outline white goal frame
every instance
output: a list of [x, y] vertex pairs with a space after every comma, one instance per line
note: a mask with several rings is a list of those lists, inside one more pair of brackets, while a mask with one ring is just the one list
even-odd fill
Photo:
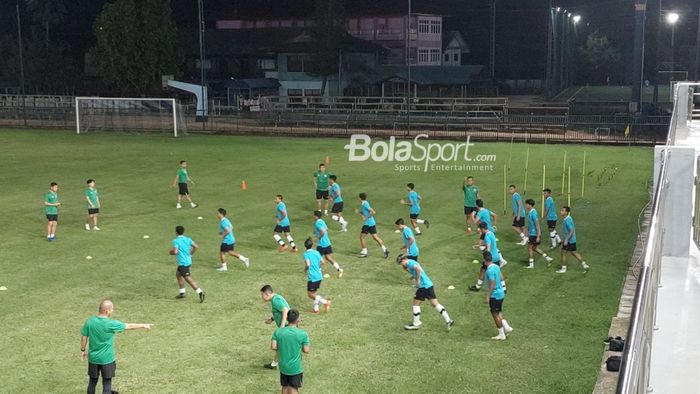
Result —
[[75, 107], [76, 129], [77, 134], [81, 134], [80, 123], [80, 101], [92, 100], [93, 101], [106, 100], [121, 101], [158, 101], [171, 102], [173, 110], [172, 114], [173, 122], [173, 134], [176, 138], [178, 136], [177, 105], [176, 99], [172, 98], [136, 98], [114, 97], [99, 97], [81, 96], [77, 96], [74, 103]]

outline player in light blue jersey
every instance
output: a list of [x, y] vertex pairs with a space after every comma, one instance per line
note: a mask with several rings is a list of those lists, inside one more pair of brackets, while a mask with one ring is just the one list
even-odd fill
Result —
[[421, 311], [420, 304], [427, 299], [445, 321], [448, 330], [450, 330], [454, 323], [443, 306], [439, 302], [435, 294], [433, 283], [419, 263], [400, 253], [396, 260], [411, 276], [415, 281], [416, 292], [414, 297], [412, 311], [413, 309], [413, 319], [412, 323], [404, 326], [404, 330], [418, 330], [422, 324], [420, 319]]
[[307, 238], [304, 243], [306, 250], [303, 256], [305, 267], [304, 271], [307, 273], [307, 294], [310, 299], [313, 300], [313, 306], [312, 313], [317, 314], [319, 313], [320, 305], [324, 305], [324, 310], [328, 312], [331, 305], [331, 300], [326, 299], [317, 293], [319, 288], [320, 288], [323, 277], [321, 265], [322, 265], [322, 256], [318, 251], [313, 249], [313, 242], [311, 238]]
[[512, 195], [512, 201], [513, 219], [512, 228], [517, 233], [522, 240], [517, 244], [523, 246], [527, 244], [528, 240], [524, 232], [525, 222], [525, 208], [522, 199], [521, 195], [517, 191], [517, 187], [512, 184], [509, 187], [509, 191]]
[[577, 241], [574, 221], [570, 214], [571, 210], [569, 206], [564, 206], [560, 212], [563, 219], [563, 239], [561, 252], [562, 264], [560, 269], [555, 272], [560, 273], [566, 273], [567, 269], [567, 256], [569, 252], [581, 263], [585, 273], [589, 271], [590, 267], [586, 262], [582, 255], [577, 250]]
[[278, 194], [275, 198], [276, 208], [275, 219], [277, 224], [274, 229], [274, 233], [273, 238], [279, 246], [279, 251], [284, 252], [287, 248], [287, 247], [281, 235], [285, 236], [291, 247], [291, 252], [297, 252], [297, 248], [290, 231], [290, 220], [287, 211], [286, 205], [283, 201], [283, 196]]
[[324, 220], [321, 219], [322, 215], [321, 211], [314, 211], [313, 215], [314, 217], [314, 234], [317, 239], [317, 250], [324, 258], [328, 262], [333, 265], [339, 278], [343, 277], [343, 270], [333, 256], [333, 251], [329, 235], [329, 230]]
[[551, 244], [551, 249], [556, 248], [562, 242], [560, 237], [556, 230], [557, 218], [557, 213], [555, 204], [553, 199], [551, 195], [551, 189], [545, 188], [543, 191], [543, 198], [545, 199], [544, 206], [544, 212], [543, 214], [547, 222]]
[[417, 244], [416, 240], [412, 231], [409, 227], [405, 225], [403, 218], [398, 218], [395, 222], [396, 227], [400, 232], [402, 236], [403, 245], [400, 249], [405, 251], [405, 256], [411, 260], [418, 261], [419, 253], [419, 248]]
[[366, 193], [360, 193], [359, 196], [361, 203], [360, 209], [355, 211], [363, 218], [363, 226], [361, 230], [360, 238], [361, 250], [358, 256], [363, 258], [368, 257], [368, 252], [365, 239], [368, 233], [374, 239], [381, 248], [383, 252], [383, 256], [385, 259], [389, 257], [389, 252], [382, 240], [377, 233], [376, 227], [376, 223], [374, 216], [376, 213], [371, 207], [367, 199]]
[[[504, 268], [508, 263], [500, 251], [497, 244], [497, 239], [492, 231], [490, 231], [487, 224], [482, 222], [476, 230], [481, 234], [481, 240], [479, 245], [474, 245], [477, 247], [483, 252], [489, 252], [493, 258], [493, 262], [501, 268]], [[482, 261], [479, 277], [475, 285], [470, 286], [468, 290], [477, 292], [480, 291], [484, 278], [487, 267], [485, 261]], [[500, 285], [505, 289], [506, 287], [505, 278], [503, 277]]]
[[535, 252], [543, 256], [549, 264], [554, 260], [538, 247], [541, 241], [541, 230], [538, 213], [534, 207], [536, 202], [532, 199], [528, 199], [525, 203], [527, 213], [529, 237], [528, 242], [528, 256], [529, 260], [526, 268], [530, 269], [534, 268], [534, 254]]
[[498, 330], [498, 335], [491, 338], [495, 340], [507, 340], [506, 335], [514, 330], [505, 319], [502, 313], [503, 302], [506, 294], [505, 288], [501, 286], [502, 281], [501, 270], [492, 260], [492, 255], [488, 252], [484, 252], [484, 263], [486, 266], [486, 278], [489, 289], [486, 296], [486, 301], [489, 305], [490, 311]]
[[177, 237], [172, 241], [172, 248], [168, 254], [176, 256], [178, 267], [177, 266], [176, 276], [179, 287], [179, 293], [176, 298], [180, 299], [185, 298], [186, 289], [185, 282], [187, 282], [196, 292], [199, 295], [200, 303], [205, 301], [205, 293], [194, 280], [191, 275], [192, 256], [199, 248], [192, 239], [184, 235], [185, 229], [183, 226], [176, 226], [176, 233]]
[[333, 200], [333, 204], [331, 208], [331, 217], [334, 221], [338, 221], [341, 226], [341, 232], [347, 232], [347, 222], [342, 215], [344, 202], [342, 197], [341, 188], [337, 181], [337, 175], [329, 175], [330, 191], [331, 197]]
[[221, 272], [227, 272], [227, 264], [225, 259], [226, 253], [241, 260], [246, 268], [248, 268], [250, 264], [250, 259], [234, 251], [235, 247], [235, 238], [233, 230], [233, 226], [229, 219], [226, 217], [227, 211], [220, 207], [217, 212], [217, 216], [219, 220], [219, 234], [222, 238], [222, 242], [220, 246], [220, 265], [217, 270]]
[[490, 232], [496, 232], [496, 223], [497, 215], [492, 211], [484, 207], [484, 202], [480, 199], [476, 199], [476, 209], [475, 222], [477, 229], [481, 223], [486, 223]]
[[408, 193], [407, 200], [403, 199], [400, 201], [402, 205], [409, 205], [409, 213], [412, 225], [416, 235], [417, 236], [421, 235], [419, 224], [425, 224], [429, 229], [430, 223], [428, 220], [420, 219], [419, 218], [421, 211], [420, 203], [422, 199], [420, 195], [415, 191], [415, 186], [412, 182], [407, 184]]

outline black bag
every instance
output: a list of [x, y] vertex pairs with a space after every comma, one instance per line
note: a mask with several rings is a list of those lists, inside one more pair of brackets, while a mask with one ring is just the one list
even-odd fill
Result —
[[606, 369], [609, 371], [613, 372], [617, 372], [620, 370], [621, 358], [620, 356], [610, 356], [606, 361]]
[[613, 339], [609, 342], [609, 350], [612, 351], [620, 352], [624, 350], [625, 344], [625, 340], [618, 337]]

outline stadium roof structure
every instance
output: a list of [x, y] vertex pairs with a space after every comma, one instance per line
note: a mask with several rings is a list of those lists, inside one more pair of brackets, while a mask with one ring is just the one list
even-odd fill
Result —
[[[411, 82], [421, 86], [444, 86], [467, 85], [477, 79], [484, 67], [480, 65], [467, 65], [463, 66], [414, 66], [411, 70]], [[408, 80], [408, 72], [406, 66], [381, 66], [374, 71], [374, 75], [368, 77], [365, 83], [399, 82], [403, 82]]]
[[[278, 53], [314, 53], [317, 47], [316, 40], [306, 28], [267, 28], [265, 29], [210, 29], [205, 32], [206, 48], [207, 56], [258, 55], [274, 55]], [[384, 47], [346, 34], [339, 46], [344, 52], [360, 53], [381, 53], [387, 50]], [[198, 43], [196, 34], [187, 34], [182, 36], [186, 55], [199, 55]]]
[[276, 89], [281, 85], [277, 79], [269, 78], [252, 78], [250, 79], [235, 79], [224, 82], [224, 87], [230, 89], [248, 90], [269, 89]]

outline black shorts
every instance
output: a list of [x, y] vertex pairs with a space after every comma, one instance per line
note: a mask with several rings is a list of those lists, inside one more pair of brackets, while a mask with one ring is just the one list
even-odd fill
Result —
[[98, 214], [100, 212], [99, 208], [88, 208], [88, 214], [92, 215], [93, 214]]
[[190, 271], [190, 267], [192, 266], [178, 266], [177, 270], [177, 274], [182, 277], [187, 277], [191, 275]]
[[573, 252], [577, 250], [576, 247], [576, 243], [569, 243], [565, 245], [562, 245], [562, 251]]
[[178, 183], [179, 193], [179, 195], [189, 195], [188, 186], [188, 184], [186, 183]]
[[556, 228], [556, 226], [557, 220], [547, 220], [548, 229], [551, 230], [557, 229]]
[[525, 227], [525, 219], [524, 217], [520, 217], [520, 218], [518, 221], [514, 216], [512, 226], [514, 227], [518, 227], [520, 228]]
[[493, 312], [501, 312], [502, 310], [502, 306], [504, 299], [498, 299], [490, 298], [489, 301], [490, 311]]
[[528, 240], [528, 244], [533, 245], [539, 245], [540, 243], [540, 241], [537, 241], [537, 237], [535, 236], [529, 236]]
[[375, 234], [377, 233], [376, 226], [371, 226], [363, 225], [362, 229], [361, 230], [361, 234]]
[[409, 215], [410, 219], [417, 219], [419, 216], [419, 214], [410, 213]]
[[103, 365], [88, 363], [88, 376], [93, 379], [98, 379], [101, 375], [103, 379], [111, 379], [115, 376], [116, 372], [116, 362], [111, 362], [113, 363]]
[[276, 225], [274, 229], [274, 232], [277, 233], [290, 233], [290, 226], [284, 226]]
[[220, 247], [220, 251], [223, 252], [225, 252], [234, 251], [235, 247], [235, 244], [231, 244], [221, 243]]
[[311, 292], [315, 292], [320, 288], [321, 284], [321, 280], [313, 282], [307, 281], [307, 291]]
[[464, 206], [464, 214], [466, 215], [470, 215], [477, 211], [476, 207], [472, 207]]
[[408, 255], [406, 256], [405, 257], [411, 260], [413, 260], [417, 262], [418, 260], [418, 256]]
[[332, 246], [323, 247], [321, 246], [317, 246], [317, 251], [323, 256], [328, 255], [333, 253]]
[[280, 373], [280, 383], [282, 387], [287, 386], [295, 388], [298, 388], [302, 387], [303, 379], [303, 373], [295, 375], [287, 375]]
[[58, 220], [58, 215], [56, 214], [47, 214], [46, 217], [49, 222], [53, 221], [57, 222]]
[[323, 199], [324, 200], [328, 200], [329, 198], [329, 191], [327, 190], [316, 190], [316, 199], [319, 200]]
[[339, 203], [334, 203], [331, 209], [331, 213], [342, 213], [343, 211], [343, 202], [337, 202]]
[[436, 297], [433, 286], [432, 286], [428, 288], [418, 288], [415, 294], [415, 295], [414, 299], [422, 301], [429, 300], [436, 299]]

